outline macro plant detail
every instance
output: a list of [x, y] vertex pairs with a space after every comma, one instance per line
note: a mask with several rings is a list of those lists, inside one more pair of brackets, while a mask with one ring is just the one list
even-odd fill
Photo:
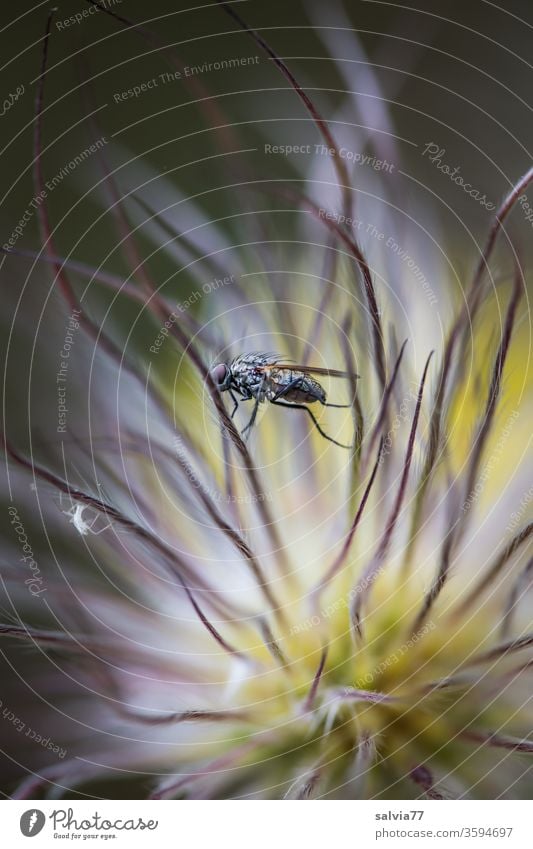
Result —
[[[62, 71], [54, 13], [47, 19], [35, 91], [32, 176], [39, 240], [31, 248], [25, 235], [3, 245], [1, 274], [11, 289], [2, 440], [7, 460], [0, 641], [9, 685], [2, 694], [2, 740], [18, 731], [21, 751], [10, 758], [9, 793], [15, 798], [109, 798], [121, 793], [151, 799], [308, 798], [368, 799], [529, 798], [533, 755], [530, 478], [527, 457], [531, 432], [529, 268], [511, 225], [533, 180], [533, 167], [514, 176], [487, 219], [476, 255], [455, 257], [426, 200], [414, 217], [385, 163], [401, 163], [401, 145], [391, 129], [367, 140], [349, 119], [371, 108], [355, 86], [343, 90], [341, 107], [273, 47], [276, 33], [248, 25], [245, 5], [217, 2], [210, 11], [222, 33], [227, 25], [241, 52], [261, 56], [297, 117], [283, 145], [321, 145], [328, 153], [301, 157], [284, 176], [257, 166], [257, 151], [272, 145], [272, 129], [257, 100], [243, 117], [196, 74], [182, 80], [190, 113], [173, 135], [166, 171], [151, 165], [151, 153], [167, 144], [150, 112], [136, 122], [154, 122], [142, 155], [131, 152], [122, 126], [109, 133], [91, 93], [93, 55], [88, 52], [84, 98], [90, 140], [105, 139], [71, 171], [79, 176], [78, 195], [58, 221], [50, 190], [54, 75]], [[98, 14], [110, 40], [124, 38], [164, 73], [179, 74], [186, 47], [129, 18], [122, 6], [103, 6]], [[174, 143], [194, 135], [191, 159], [175, 157]], [[362, 49], [354, 30], [338, 26], [355, 57]], [[98, 262], [85, 258], [91, 240], [103, 243]], [[330, 49], [331, 33], [316, 23], [313, 31]], [[347, 72], [339, 57], [329, 56], [341, 81]], [[393, 128], [383, 96], [381, 121]], [[345, 154], [361, 145], [368, 160]]]

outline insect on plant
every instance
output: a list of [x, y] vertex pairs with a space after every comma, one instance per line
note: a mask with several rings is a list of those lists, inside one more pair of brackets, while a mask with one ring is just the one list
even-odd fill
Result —
[[251, 417], [241, 433], [247, 437], [254, 424], [260, 404], [267, 400], [273, 404], [291, 409], [305, 410], [309, 415], [315, 427], [324, 438], [342, 448], [350, 449], [352, 446], [342, 444], [325, 433], [314, 414], [307, 405], [317, 402], [326, 407], [341, 408], [349, 408], [351, 405], [329, 403], [324, 388], [312, 375], [321, 375], [337, 378], [357, 378], [358, 375], [345, 371], [280, 362], [278, 355], [259, 352], [251, 352], [239, 355], [227, 363], [219, 363], [212, 368], [211, 375], [221, 392], [229, 391], [234, 404], [231, 415], [233, 419], [239, 405], [238, 395], [243, 400], [255, 400]]

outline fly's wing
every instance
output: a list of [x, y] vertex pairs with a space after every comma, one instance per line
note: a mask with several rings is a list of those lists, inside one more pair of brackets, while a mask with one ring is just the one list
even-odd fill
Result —
[[[297, 372], [301, 372], [305, 374], [327, 376], [335, 378], [359, 378], [358, 374], [352, 372], [325, 368], [310, 366], [306, 366], [293, 363], [283, 363], [278, 361], [274, 364], [276, 369], [288, 369]], [[264, 371], [271, 369], [272, 365], [264, 366], [258, 368], [259, 371]]]

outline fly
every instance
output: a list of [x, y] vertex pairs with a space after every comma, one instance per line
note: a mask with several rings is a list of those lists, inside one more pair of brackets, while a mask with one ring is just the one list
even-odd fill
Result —
[[343, 445], [325, 433], [320, 426], [314, 414], [307, 405], [317, 402], [327, 407], [347, 408], [352, 405], [333, 404], [327, 402], [325, 389], [312, 375], [320, 375], [343, 378], [355, 378], [359, 376], [350, 372], [309, 366], [295, 365], [280, 361], [276, 355], [257, 352], [252, 352], [236, 356], [230, 363], [219, 363], [212, 368], [211, 375], [221, 392], [228, 391], [234, 404], [231, 415], [233, 419], [239, 405], [239, 399], [255, 401], [250, 419], [242, 431], [243, 435], [248, 434], [254, 424], [260, 404], [267, 400], [273, 404], [293, 409], [301, 409], [307, 412], [320, 434], [329, 441], [343, 448], [349, 449], [353, 446]]

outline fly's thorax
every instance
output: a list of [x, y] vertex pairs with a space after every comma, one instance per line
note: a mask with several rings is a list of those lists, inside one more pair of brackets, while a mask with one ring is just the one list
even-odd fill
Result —
[[[264, 374], [257, 369], [262, 364], [255, 355], [248, 354], [237, 357], [230, 363], [230, 368], [233, 384], [237, 391], [245, 397], [258, 397], [259, 395], [264, 396]], [[259, 400], [263, 400], [262, 396]]]
[[266, 377], [264, 368], [269, 364], [270, 360], [268, 356], [258, 353], [253, 353], [242, 354], [234, 358], [230, 365], [230, 369], [233, 379], [237, 385], [247, 388], [252, 391], [254, 387], [259, 387], [264, 381]]

